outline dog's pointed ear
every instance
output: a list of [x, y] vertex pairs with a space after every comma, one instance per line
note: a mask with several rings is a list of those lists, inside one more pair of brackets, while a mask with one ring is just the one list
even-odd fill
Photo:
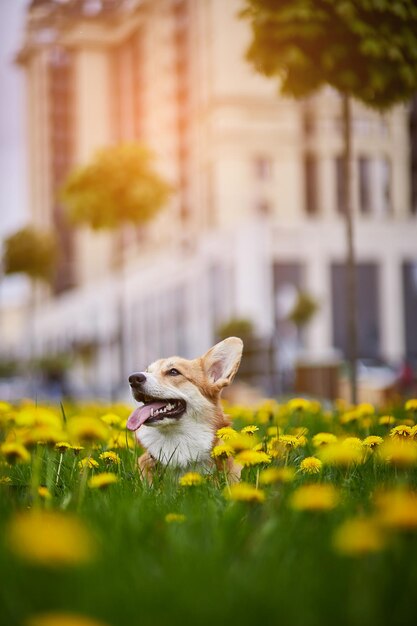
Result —
[[220, 389], [231, 383], [239, 367], [242, 355], [243, 347], [243, 343], [241, 339], [236, 337], [229, 337], [214, 346], [204, 354], [202, 358], [205, 371], [211, 383]]

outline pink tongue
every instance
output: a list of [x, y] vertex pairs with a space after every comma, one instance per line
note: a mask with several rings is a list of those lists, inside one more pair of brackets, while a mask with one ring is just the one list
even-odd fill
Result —
[[127, 429], [132, 431], [136, 431], [140, 426], [146, 422], [151, 415], [152, 408], [154, 411], [165, 406], [167, 402], [153, 402], [140, 407], [139, 407], [133, 411], [128, 420], [126, 425]]

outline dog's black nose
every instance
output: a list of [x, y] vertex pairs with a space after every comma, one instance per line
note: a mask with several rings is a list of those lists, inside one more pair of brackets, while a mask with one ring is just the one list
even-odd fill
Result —
[[144, 382], [146, 381], [146, 377], [143, 373], [139, 372], [140, 373], [135, 373], [129, 376], [129, 382], [131, 386], [139, 386]]

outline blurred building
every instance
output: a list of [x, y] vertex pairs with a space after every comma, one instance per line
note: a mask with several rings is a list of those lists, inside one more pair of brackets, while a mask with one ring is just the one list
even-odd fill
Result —
[[[281, 350], [278, 361], [291, 364], [297, 339], [286, 319], [299, 289], [316, 297], [321, 307], [303, 334], [303, 346], [317, 359], [325, 357], [334, 349], [346, 351], [345, 232], [341, 199], [343, 191], [341, 101], [331, 89], [300, 103], [278, 96], [276, 84], [255, 74], [243, 57], [250, 35], [248, 25], [238, 18], [239, 0], [33, 0], [28, 8], [25, 40], [17, 57], [27, 76], [27, 106], [32, 219], [38, 226], [54, 228], [60, 243], [61, 261], [52, 293], [38, 292], [30, 348], [38, 354], [70, 351], [79, 355], [78, 372], [90, 389], [106, 391], [118, 385], [130, 371], [144, 366], [155, 357], [177, 353], [192, 357], [208, 349], [220, 324], [232, 318], [251, 318], [260, 337], [274, 338]], [[410, 107], [399, 107], [383, 118], [355, 103], [353, 128], [355, 207], [360, 350], [362, 358], [417, 359], [417, 103]], [[157, 153], [159, 170], [179, 189], [171, 203], [150, 226], [125, 229], [121, 251], [119, 236], [72, 229], [68, 224], [56, 190], [71, 167], [87, 161], [98, 147], [126, 140], [144, 141]]]

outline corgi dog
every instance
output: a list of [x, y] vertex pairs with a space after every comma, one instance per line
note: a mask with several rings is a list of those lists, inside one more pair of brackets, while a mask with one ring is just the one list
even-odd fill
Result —
[[[216, 435], [218, 429], [230, 425], [230, 421], [223, 413], [220, 402], [221, 391], [224, 387], [230, 385], [239, 367], [242, 355], [243, 343], [241, 339], [234, 337], [229, 337], [214, 346], [199, 358], [188, 360], [177, 356], [158, 360], [148, 366], [145, 371], [133, 373], [128, 377], [134, 399], [140, 403], [127, 420], [127, 428], [135, 433], [136, 438], [145, 451], [138, 461], [140, 473], [148, 482], [152, 482], [152, 474], [158, 464], [184, 468], [197, 463], [206, 472], [215, 465], [211, 455], [214, 446], [220, 443]], [[227, 458], [226, 468], [230, 478], [237, 480], [240, 474], [240, 469], [231, 458]]]

